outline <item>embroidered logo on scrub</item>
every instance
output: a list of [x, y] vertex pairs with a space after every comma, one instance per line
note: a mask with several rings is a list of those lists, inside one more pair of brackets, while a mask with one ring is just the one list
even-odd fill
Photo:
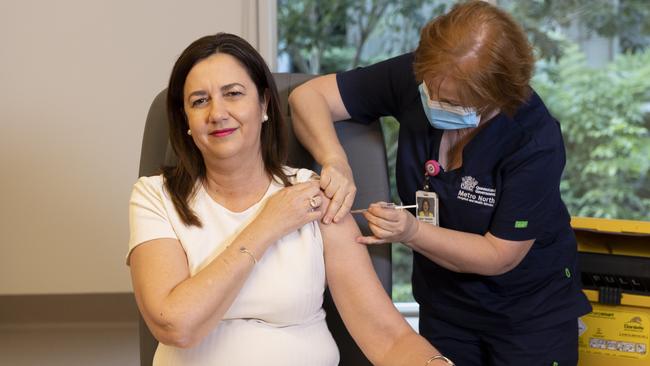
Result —
[[473, 191], [476, 186], [478, 185], [478, 181], [474, 178], [470, 176], [466, 176], [461, 178], [461, 188], [462, 190]]
[[463, 176], [461, 180], [460, 190], [458, 191], [457, 198], [461, 200], [490, 207], [494, 207], [496, 193], [496, 189], [480, 186], [478, 180], [471, 176]]

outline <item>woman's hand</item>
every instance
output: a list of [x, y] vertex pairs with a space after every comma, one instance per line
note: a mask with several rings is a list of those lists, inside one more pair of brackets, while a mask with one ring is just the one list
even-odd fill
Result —
[[309, 181], [284, 188], [269, 197], [260, 213], [255, 220], [258, 224], [264, 225], [264, 230], [269, 230], [266, 232], [275, 232], [276, 240], [314, 220], [319, 220], [323, 214], [321, 207], [323, 200], [318, 181]]
[[410, 242], [417, 232], [419, 227], [419, 221], [407, 210], [386, 207], [386, 202], [378, 202], [370, 205], [368, 209], [363, 214], [369, 223], [369, 227], [374, 236], [362, 236], [357, 238], [357, 242], [364, 244], [379, 244], [391, 242], [400, 242], [405, 243]]
[[321, 172], [320, 187], [323, 191], [326, 197], [331, 200], [323, 219], [323, 223], [328, 224], [332, 222], [339, 222], [344, 216], [348, 214], [352, 206], [357, 191], [354, 181], [352, 171], [347, 161], [341, 160], [324, 163]]

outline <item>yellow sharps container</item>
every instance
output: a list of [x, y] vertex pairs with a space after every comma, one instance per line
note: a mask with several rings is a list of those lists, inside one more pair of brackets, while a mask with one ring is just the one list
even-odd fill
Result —
[[650, 222], [573, 217], [571, 223], [576, 235], [578, 243], [583, 290], [592, 303], [593, 311], [579, 319], [579, 366], [650, 366], [650, 357], [648, 353], [650, 346]]

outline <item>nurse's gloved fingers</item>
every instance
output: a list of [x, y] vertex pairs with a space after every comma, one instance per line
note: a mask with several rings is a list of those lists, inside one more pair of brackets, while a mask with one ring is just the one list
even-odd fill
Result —
[[[353, 191], [345, 193], [342, 204], [340, 206], [333, 219], [335, 223], [339, 222], [343, 217], [349, 213], [353, 203], [357, 188], [353, 187]], [[335, 197], [336, 200], [336, 194]]]
[[390, 229], [383, 227], [378, 226], [372, 223], [369, 223], [369, 227], [372, 233], [375, 237], [387, 241], [385, 242], [392, 241], [393, 236], [395, 236], [395, 232]]
[[395, 222], [389, 221], [382, 218], [374, 215], [368, 211], [367, 211], [362, 214], [371, 225], [379, 228], [386, 231], [391, 232], [395, 231], [396, 227], [397, 227]]
[[369, 221], [369, 228], [373, 235], [367, 236], [358, 237], [357, 241], [363, 244], [380, 244], [390, 242], [391, 232], [374, 224]]
[[383, 219], [387, 221], [393, 222], [395, 223], [399, 221], [401, 216], [401, 211], [393, 208], [387, 208], [383, 202], [377, 202], [379, 203], [374, 203], [370, 205], [367, 212], [371, 213], [375, 216]]
[[378, 244], [383, 244], [388, 242], [388, 241], [384, 239], [378, 238], [375, 236], [361, 236], [356, 238], [356, 241], [361, 244], [369, 245]]

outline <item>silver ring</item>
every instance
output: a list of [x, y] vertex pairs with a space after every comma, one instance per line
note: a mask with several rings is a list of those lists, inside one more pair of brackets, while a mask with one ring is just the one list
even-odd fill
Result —
[[313, 210], [320, 207], [322, 202], [320, 196], [317, 195], [312, 197], [309, 200], [309, 204]]

